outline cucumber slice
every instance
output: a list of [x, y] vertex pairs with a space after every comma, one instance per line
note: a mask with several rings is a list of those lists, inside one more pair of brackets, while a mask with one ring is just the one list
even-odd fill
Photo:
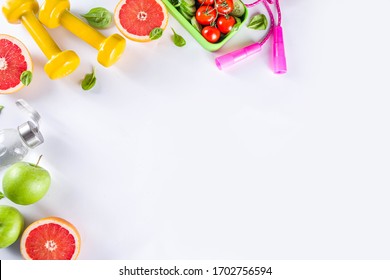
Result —
[[240, 1], [242, 0], [234, 0], [234, 2], [233, 0], [234, 6], [233, 10], [230, 15], [238, 17], [241, 17], [245, 12], [245, 5]]
[[194, 15], [191, 19], [191, 23], [193, 27], [199, 31], [201, 34], [202, 28], [202, 26], [197, 22], [199, 21], [197, 21], [195, 16]]
[[181, 0], [181, 4], [180, 5], [179, 10], [184, 17], [189, 21], [190, 21], [193, 16], [194, 16], [196, 11], [195, 0]]
[[187, 11], [182, 9], [182, 6], [180, 6], [179, 9], [180, 12], [189, 22], [193, 16], [192, 14], [188, 14], [188, 13]]
[[192, 16], [195, 15], [196, 9], [196, 7], [194, 6], [190, 7], [185, 5], [181, 5], [181, 7], [179, 7], [183, 10], [181, 11], [185, 11], [187, 14]]
[[189, 6], [189, 7], [194, 6], [195, 6], [195, 0], [181, 0], [181, 4], [184, 5], [182, 4]]
[[181, 2], [180, 1], [182, 0], [169, 0], [169, 1], [173, 6], [177, 8], [178, 7], [180, 6]]

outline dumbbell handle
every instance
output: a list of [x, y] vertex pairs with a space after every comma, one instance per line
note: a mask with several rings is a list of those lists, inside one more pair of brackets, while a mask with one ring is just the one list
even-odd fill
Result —
[[61, 25], [72, 33], [76, 35], [81, 39], [96, 49], [100, 49], [99, 48], [101, 44], [106, 38], [106, 37], [75, 16], [69, 11], [65, 10], [62, 14], [60, 19]]
[[22, 15], [21, 20], [22, 23], [38, 45], [47, 58], [50, 59], [54, 56], [61, 52], [61, 50], [55, 42], [47, 31], [38, 20], [33, 12], [27, 12]]

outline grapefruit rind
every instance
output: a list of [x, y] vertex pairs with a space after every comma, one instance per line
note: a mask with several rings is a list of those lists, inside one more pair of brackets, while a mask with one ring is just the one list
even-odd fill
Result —
[[28, 253], [26, 247], [26, 242], [29, 235], [33, 230], [39, 227], [44, 225], [53, 223], [59, 225], [67, 230], [74, 237], [75, 241], [75, 251], [70, 259], [71, 260], [76, 260], [80, 252], [80, 248], [81, 240], [80, 235], [78, 231], [74, 225], [67, 221], [61, 218], [57, 217], [48, 217], [36, 221], [29, 225], [24, 231], [21, 238], [20, 245], [20, 250], [22, 255], [24, 259], [29, 260], [34, 260]]
[[[133, 41], [140, 42], [147, 42], [151, 41], [149, 34], [144, 36], [140, 36], [135, 34], [130, 33], [125, 29], [121, 23], [120, 16], [120, 12], [123, 5], [125, 5], [128, 0], [121, 0], [117, 5], [114, 12], [114, 20], [115, 24], [120, 32], [127, 38]], [[165, 5], [161, 0], [154, 0], [155, 2], [161, 6], [164, 17], [164, 18], [160, 26], [156, 26], [155, 28], [162, 28], [164, 31], [166, 27], [167, 27], [169, 14]], [[129, 0], [132, 1], [140, 1], [138, 0]]]
[[[33, 64], [32, 59], [30, 53], [24, 44], [18, 39], [12, 36], [5, 34], [0, 34], [0, 40], [5, 39], [16, 45], [21, 49], [21, 53], [24, 57], [27, 64], [27, 69], [24, 71], [31, 71], [32, 73], [33, 68]], [[23, 88], [25, 86], [24, 85], [21, 81], [19, 84], [11, 88], [5, 89], [7, 90], [1, 90], [0, 88], [0, 94], [10, 94], [15, 92]]]

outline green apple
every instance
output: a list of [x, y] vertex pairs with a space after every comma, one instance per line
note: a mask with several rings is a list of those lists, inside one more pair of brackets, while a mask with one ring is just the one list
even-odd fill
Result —
[[25, 162], [18, 162], [9, 167], [6, 171], [3, 178], [3, 189], [5, 197], [17, 204], [24, 205], [32, 204], [42, 199], [49, 189], [51, 182], [51, 178], [49, 172], [36, 164], [33, 164]]
[[23, 230], [24, 224], [24, 219], [21, 213], [15, 208], [10, 206], [4, 205], [0, 205], [0, 248], [5, 248], [13, 244], [19, 237]]

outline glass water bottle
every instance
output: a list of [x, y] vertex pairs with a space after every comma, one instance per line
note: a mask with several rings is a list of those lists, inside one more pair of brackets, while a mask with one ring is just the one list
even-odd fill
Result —
[[30, 149], [32, 149], [38, 146], [44, 142], [44, 138], [39, 130], [39, 124], [40, 116], [25, 100], [20, 99], [16, 101], [16, 104], [20, 109], [29, 114], [30, 120], [22, 124], [15, 129], [4, 129], [0, 131], [0, 168], [6, 166], [7, 166], [22, 160], [28, 153]]

